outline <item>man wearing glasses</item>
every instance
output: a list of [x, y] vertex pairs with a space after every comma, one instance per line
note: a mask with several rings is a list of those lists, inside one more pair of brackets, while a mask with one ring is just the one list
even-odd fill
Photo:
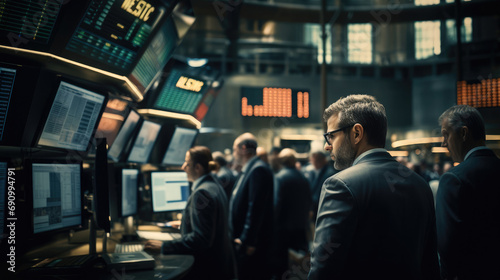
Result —
[[439, 279], [439, 270], [437, 258], [435, 217], [433, 197], [429, 186], [420, 176], [397, 162], [384, 148], [386, 139], [387, 123], [385, 108], [370, 95], [351, 95], [330, 105], [324, 112], [324, 118], [327, 123], [328, 132], [324, 134], [326, 142], [325, 147], [334, 162], [334, 168], [341, 171], [325, 181], [321, 193], [316, 223], [316, 228], [309, 279]]

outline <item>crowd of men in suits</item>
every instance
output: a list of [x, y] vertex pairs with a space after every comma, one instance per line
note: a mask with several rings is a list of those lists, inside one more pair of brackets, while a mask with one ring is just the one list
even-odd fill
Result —
[[[182, 240], [167, 242], [149, 241], [145, 247], [146, 251], [168, 253], [192, 253], [195, 257], [195, 264], [190, 275], [191, 279], [434, 279], [500, 279], [500, 185], [496, 176], [500, 170], [500, 160], [485, 144], [485, 128], [483, 119], [477, 110], [467, 105], [452, 106], [439, 117], [444, 147], [448, 147], [452, 159], [460, 164], [442, 175], [435, 195], [423, 177], [395, 160], [384, 148], [387, 130], [387, 119], [384, 106], [369, 95], [350, 95], [330, 105], [323, 114], [328, 129], [324, 136], [326, 142], [324, 148], [335, 163], [332, 168], [323, 152], [312, 153], [310, 159], [311, 166], [305, 173], [297, 168], [297, 161], [294, 150], [284, 149], [268, 155], [259, 151], [256, 137], [246, 132], [235, 139], [232, 154], [237, 171], [229, 169], [223, 153], [212, 154], [206, 147], [194, 147], [188, 151], [183, 168], [193, 182], [193, 191], [183, 216], [181, 231], [183, 235]], [[310, 263], [289, 267], [289, 251], [310, 253]]]

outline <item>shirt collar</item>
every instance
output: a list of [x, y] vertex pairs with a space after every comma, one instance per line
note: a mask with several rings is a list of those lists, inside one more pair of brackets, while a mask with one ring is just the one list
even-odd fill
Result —
[[378, 152], [387, 152], [387, 150], [382, 148], [373, 148], [375, 149], [371, 149], [367, 151], [366, 151], [357, 157], [353, 163], [352, 166], [356, 165], [360, 160], [370, 154]]
[[193, 182], [191, 190], [194, 191], [197, 187], [205, 178], [206, 177], [210, 175], [208, 174], [204, 174], [206, 175], [203, 175], [197, 179]]
[[478, 146], [470, 150], [469, 151], [464, 158], [464, 161], [467, 160], [468, 157], [474, 152], [478, 150], [488, 149], [490, 149], [485, 146]]
[[256, 160], [257, 162], [258, 157], [256, 155], [252, 158], [242, 167], [242, 171], [243, 173], [247, 172], [248, 169], [253, 165]]

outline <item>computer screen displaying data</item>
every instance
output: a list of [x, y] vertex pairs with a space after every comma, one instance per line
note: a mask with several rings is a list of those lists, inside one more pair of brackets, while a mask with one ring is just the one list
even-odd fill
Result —
[[189, 184], [186, 172], [152, 172], [151, 175], [152, 201], [154, 212], [177, 211], [181, 211], [185, 208], [190, 193]]
[[138, 181], [139, 169], [122, 169], [122, 176], [121, 180], [122, 184], [121, 189], [121, 216], [124, 217], [135, 215], [137, 214], [138, 206]]
[[72, 84], [67, 82], [61, 81], [40, 137], [38, 141], [38, 145], [78, 151], [86, 151], [89, 145], [89, 141], [95, 129], [97, 121], [105, 100], [105, 96]]
[[108, 151], [108, 158], [109, 158], [115, 161], [119, 161], [127, 145], [138, 125], [142, 117], [135, 111], [131, 110], [128, 115], [123, 124], [111, 147]]
[[128, 161], [133, 162], [143, 163], [147, 163], [150, 155], [159, 133], [162, 125], [149, 121], [145, 120], [142, 125], [138, 135], [135, 140], [134, 144], [128, 157]]
[[168, 146], [167, 150], [163, 159], [162, 164], [169, 165], [182, 166], [185, 160], [185, 156], [187, 151], [191, 148], [195, 139], [197, 135], [198, 131], [197, 129], [192, 129], [177, 127], [176, 128]]
[[33, 233], [40, 233], [60, 229], [69, 228], [81, 225], [82, 219], [81, 178], [81, 164], [39, 163], [32, 163], [33, 211]]

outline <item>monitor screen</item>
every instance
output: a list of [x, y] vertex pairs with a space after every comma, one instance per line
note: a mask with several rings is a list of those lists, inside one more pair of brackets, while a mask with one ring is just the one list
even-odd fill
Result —
[[189, 114], [193, 114], [201, 101], [207, 88], [207, 81], [201, 78], [195, 76], [189, 72], [189, 69], [183, 70], [179, 68], [173, 68], [168, 78], [159, 92], [153, 106], [157, 109]]
[[7, 163], [5, 162], [0, 162], [0, 244], [4, 234], [5, 233], [4, 222], [7, 203], [6, 199], [7, 183]]
[[107, 144], [111, 147], [127, 115], [128, 111], [128, 102], [125, 101], [118, 98], [110, 98], [108, 101], [105, 109], [100, 120], [97, 130], [95, 134], [95, 138], [106, 138]]
[[151, 175], [152, 201], [154, 212], [175, 211], [182, 211], [186, 206], [190, 191], [189, 188], [189, 184], [186, 173], [181, 171], [177, 172], [152, 172]]
[[138, 206], [138, 181], [139, 169], [122, 169], [121, 180], [122, 184], [121, 189], [121, 216], [124, 217], [135, 215], [137, 214]]
[[198, 131], [197, 129], [192, 129], [177, 127], [176, 128], [168, 146], [167, 150], [163, 159], [162, 164], [169, 165], [182, 166], [185, 160], [186, 153], [192, 146], [197, 135]]
[[138, 126], [141, 119], [141, 117], [136, 111], [132, 110], [129, 113], [122, 126], [113, 143], [108, 151], [108, 157], [114, 161], [119, 161], [123, 154], [134, 132]]
[[3, 141], [6, 122], [13, 88], [16, 74], [16, 69], [7, 68], [3, 67], [0, 67], [0, 126], [0, 142]]
[[82, 224], [82, 208], [81, 185], [81, 164], [38, 163], [32, 163], [33, 219], [33, 233], [39, 233], [78, 226]]
[[38, 141], [38, 145], [78, 151], [86, 151], [95, 128], [105, 101], [105, 96], [69, 83], [61, 81], [40, 137]]
[[166, 65], [178, 43], [178, 35], [171, 15], [162, 25], [160, 30], [154, 37], [146, 50], [130, 75], [129, 78], [137, 87], [142, 93], [145, 93], [157, 76], [161, 74], [162, 70]]
[[134, 144], [128, 157], [128, 161], [130, 162], [147, 163], [151, 152], [155, 143], [161, 128], [161, 125], [150, 121], [145, 120], [142, 124], [140, 131], [135, 140]]
[[36, 43], [40, 45], [47, 45], [52, 35], [55, 24], [64, 1], [58, 0], [46, 0], [42, 1], [36, 0], [26, 0], [20, 1], [6, 0], [1, 2], [0, 19], [0, 34], [5, 36], [0, 36], [0, 44], [5, 45], [24, 48], [32, 43]]
[[156, 26], [167, 11], [160, 0], [137, 1], [129, 0], [122, 1], [108, 0], [92, 0], [83, 18], [65, 48], [64, 56], [77, 61], [97, 67], [101, 69], [121, 74], [128, 74], [139, 56], [142, 49], [148, 44], [150, 35], [154, 32]]

